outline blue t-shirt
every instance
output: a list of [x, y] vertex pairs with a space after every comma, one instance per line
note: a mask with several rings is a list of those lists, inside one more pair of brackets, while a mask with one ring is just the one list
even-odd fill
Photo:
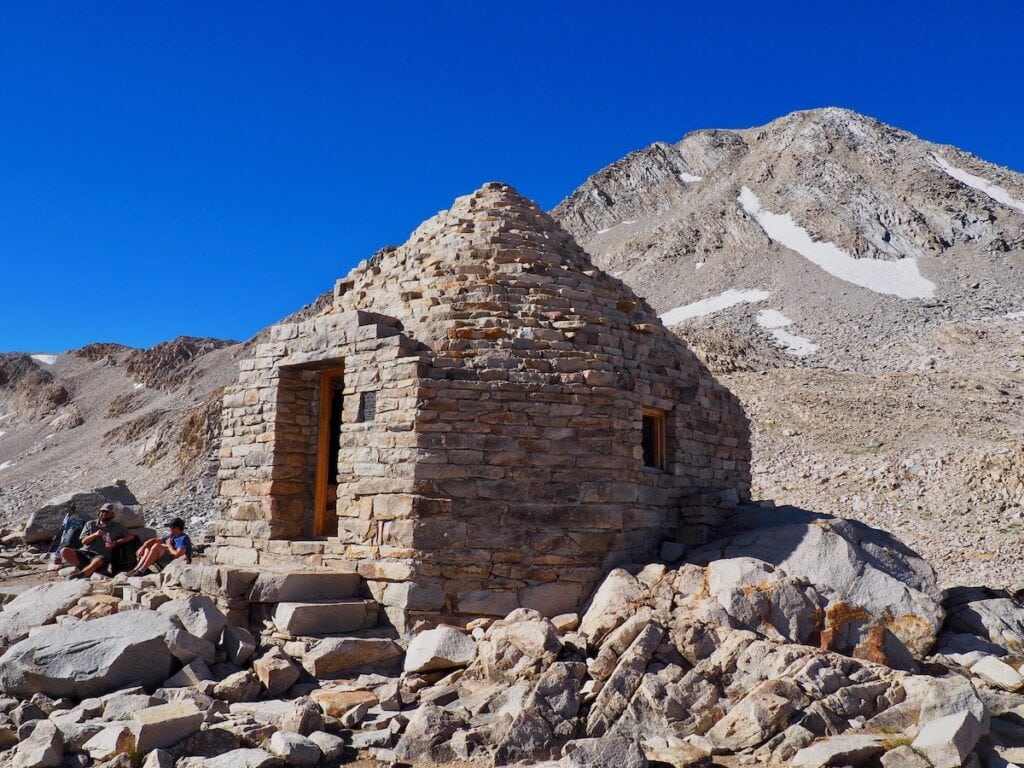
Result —
[[173, 536], [169, 533], [162, 535], [162, 541], [168, 542], [177, 550], [184, 550], [187, 557], [191, 552], [192, 550], [192, 544], [188, 535], [183, 533], [183, 534], [177, 536]]

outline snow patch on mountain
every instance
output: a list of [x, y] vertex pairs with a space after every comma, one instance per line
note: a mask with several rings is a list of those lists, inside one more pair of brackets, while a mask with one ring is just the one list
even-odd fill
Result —
[[743, 303], [753, 303], [765, 300], [770, 296], [769, 291], [749, 289], [729, 289], [718, 295], [674, 308], [659, 316], [663, 323], [667, 326], [674, 325], [689, 319], [707, 316]]
[[937, 168], [952, 178], [972, 188], [981, 192], [996, 202], [1016, 210], [1024, 214], [1024, 202], [1013, 197], [1006, 189], [987, 180], [982, 177], [972, 174], [967, 171], [952, 165], [939, 155], [932, 152], [931, 157]]
[[680, 179], [687, 183], [693, 183], [702, 181], [703, 177], [694, 175], [686, 172], [680, 172]]
[[36, 354], [29, 357], [45, 365], [53, 365], [59, 356], [56, 354]]
[[806, 338], [783, 330], [787, 326], [791, 325], [792, 321], [781, 312], [774, 309], [766, 309], [760, 311], [756, 317], [756, 323], [761, 327], [769, 331], [776, 343], [788, 354], [799, 357], [805, 357], [817, 351], [819, 346]]
[[0, 463], [0, 470], [3, 470], [9, 468], [9, 467], [14, 465], [14, 461], [5, 461], [7, 462]]
[[933, 297], [935, 285], [920, 274], [916, 259], [905, 258], [894, 261], [854, 258], [833, 243], [816, 241], [787, 214], [775, 214], [763, 209], [757, 195], [744, 185], [737, 199], [744, 211], [754, 219], [771, 239], [797, 253], [838, 279], [880, 293], [907, 299]]

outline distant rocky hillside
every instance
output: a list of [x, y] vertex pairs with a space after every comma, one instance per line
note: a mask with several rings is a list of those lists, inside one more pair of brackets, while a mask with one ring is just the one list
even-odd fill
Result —
[[[201, 536], [215, 517], [222, 389], [238, 377], [238, 361], [265, 336], [262, 331], [245, 343], [209, 338], [180, 337], [143, 350], [114, 343], [95, 343], [61, 354], [0, 353], [0, 526], [24, 523], [29, 513], [56, 495], [105, 486], [121, 478], [137, 496], [150, 523], [172, 515], [184, 516], [193, 532]], [[287, 318], [297, 321], [318, 313], [332, 295], [328, 291]]]
[[173, 512], [188, 517], [194, 527], [202, 528], [213, 514], [217, 442], [220, 430], [220, 395], [225, 385], [237, 376], [237, 360], [244, 347], [234, 342], [183, 337], [147, 350], [135, 350], [115, 344], [96, 344], [60, 355], [0, 354], [0, 522], [23, 522], [29, 513], [47, 499], [66, 492], [108, 485], [116, 479], [125, 479], [152, 517]]

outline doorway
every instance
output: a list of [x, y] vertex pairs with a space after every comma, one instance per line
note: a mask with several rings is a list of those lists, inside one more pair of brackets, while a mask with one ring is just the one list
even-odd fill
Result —
[[[316, 471], [314, 501], [313, 535], [319, 537], [336, 534], [336, 513], [339, 461], [343, 404], [344, 381], [342, 369], [328, 369], [320, 372], [319, 389], [319, 409]], [[334, 530], [329, 533], [330, 523], [334, 523]]]

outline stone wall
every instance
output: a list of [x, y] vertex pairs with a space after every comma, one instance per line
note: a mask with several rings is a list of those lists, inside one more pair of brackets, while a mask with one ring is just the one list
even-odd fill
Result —
[[[750, 488], [748, 424], [739, 403], [623, 283], [595, 269], [570, 236], [536, 206], [503, 185], [488, 185], [420, 227], [405, 245], [381, 252], [337, 284], [334, 307], [321, 318], [277, 326], [245, 365], [239, 383], [225, 399], [222, 490], [230, 505], [218, 528], [221, 561], [353, 566], [368, 579], [374, 595], [397, 624], [432, 615], [503, 615], [520, 604], [552, 614], [577, 607], [604, 572], [616, 563], [653, 558], [663, 541], [700, 542], [717, 520], [719, 499], [745, 499]], [[324, 365], [344, 369], [345, 418], [341, 430], [336, 536], [309, 541], [318, 390], [308, 383]], [[665, 414], [665, 469], [644, 468], [640, 434], [644, 407]], [[373, 422], [355, 422], [350, 413], [368, 392], [377, 398]]]

